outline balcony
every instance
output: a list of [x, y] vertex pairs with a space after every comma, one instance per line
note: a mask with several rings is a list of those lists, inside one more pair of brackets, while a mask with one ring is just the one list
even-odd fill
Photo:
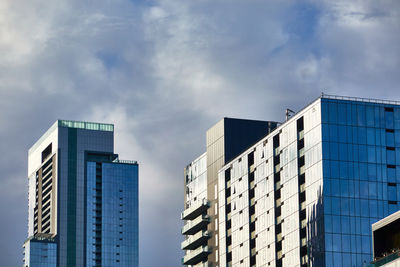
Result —
[[299, 169], [299, 175], [301, 175], [305, 173], [305, 166], [301, 166]]
[[192, 235], [196, 233], [205, 227], [210, 221], [210, 219], [208, 215], [202, 215], [191, 221], [189, 221], [183, 226], [182, 230], [182, 234], [187, 235]]
[[251, 173], [255, 171], [255, 164], [254, 163], [250, 166], [249, 167], [249, 173]]
[[186, 254], [182, 259], [182, 263], [185, 265], [194, 265], [206, 259], [207, 259], [208, 255], [210, 252], [207, 246], [203, 247], [200, 247], [197, 249]]
[[305, 155], [305, 149], [303, 148], [302, 147], [299, 151], [299, 158]]
[[203, 244], [206, 245], [209, 237], [209, 235], [208, 231], [201, 231], [193, 235], [189, 236], [187, 239], [182, 242], [181, 247], [182, 250], [192, 250], [197, 248]]
[[304, 130], [303, 130], [299, 132], [298, 133], [298, 140], [300, 140], [304, 138]]
[[192, 205], [192, 206], [185, 210], [181, 213], [181, 219], [184, 220], [192, 220], [199, 216], [200, 215], [206, 212], [209, 206], [209, 205], [206, 199], [204, 199]]

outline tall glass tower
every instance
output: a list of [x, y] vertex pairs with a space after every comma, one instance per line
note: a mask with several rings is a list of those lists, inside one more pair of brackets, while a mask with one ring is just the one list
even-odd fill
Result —
[[220, 266], [349, 266], [362, 267], [372, 259], [371, 224], [400, 209], [400, 106], [398, 102], [331, 96], [325, 96], [319, 98], [289, 119], [219, 170], [218, 190], [219, 194], [219, 234]]
[[[114, 153], [114, 126], [110, 124], [59, 120], [29, 149], [28, 166], [29, 194], [28, 237], [24, 245], [24, 266], [138, 266], [138, 165], [136, 161], [119, 160], [118, 155]], [[48, 249], [36, 249], [40, 246], [51, 249], [53, 258], [57, 261], [48, 261]]]

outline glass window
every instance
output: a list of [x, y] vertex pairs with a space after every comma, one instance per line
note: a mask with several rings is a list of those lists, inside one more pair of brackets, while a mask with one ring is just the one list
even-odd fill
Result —
[[376, 164], [369, 163], [368, 166], [368, 176], [370, 181], [376, 181], [377, 173], [377, 171]]
[[370, 200], [369, 203], [370, 213], [370, 217], [374, 217], [374, 218], [378, 217], [378, 204], [376, 200]]
[[366, 125], [365, 112], [365, 106], [363, 105], [357, 105], [357, 115], [358, 125], [360, 126], [364, 126]]
[[326, 159], [330, 159], [330, 143], [326, 142], [322, 142], [322, 149], [323, 157], [324, 161]]
[[352, 121], [352, 105], [350, 104], [346, 104], [346, 109], [347, 125], [351, 125], [353, 124]]
[[329, 109], [329, 122], [332, 124], [337, 124], [337, 114], [338, 116], [337, 109], [337, 103], [331, 102], [328, 103]]
[[334, 262], [333, 266], [336, 267], [340, 267], [344, 266], [342, 264], [342, 254], [340, 253], [333, 253], [334, 256], [333, 257]]
[[331, 203], [331, 197], [324, 197], [324, 213], [327, 214], [332, 214]]
[[338, 147], [338, 143], [331, 142], [330, 145], [330, 159], [337, 160], [339, 159]]
[[395, 145], [396, 147], [400, 147], [400, 130], [396, 130], [394, 134], [395, 136]]
[[366, 199], [360, 199], [360, 203], [361, 215], [363, 217], [369, 217], [369, 209], [368, 200]]
[[365, 163], [359, 163], [359, 168], [360, 174], [359, 172], [360, 177], [360, 180], [368, 180], [368, 171], [367, 164]]
[[395, 152], [396, 158], [396, 165], [400, 165], [400, 149], [396, 149], [396, 154]]
[[331, 177], [330, 170], [330, 162], [329, 160], [325, 160], [324, 162], [323, 160], [323, 173], [324, 177]]
[[360, 181], [356, 180], [353, 181], [354, 185], [354, 196], [355, 198], [359, 198], [360, 196]]
[[[400, 166], [396, 166], [396, 182], [399, 183], [400, 183]], [[400, 190], [399, 191], [400, 193]]]
[[369, 182], [369, 198], [376, 199], [377, 197], [377, 187], [376, 182]]
[[338, 123], [344, 125], [346, 124], [347, 117], [346, 110], [347, 112], [346, 104], [342, 103], [338, 103], [338, 114], [341, 114], [338, 117]]
[[341, 246], [342, 248], [341, 243], [342, 243], [341, 240], [341, 234], [333, 234], [332, 237], [333, 245], [332, 243], [333, 251], [341, 251]]
[[367, 126], [372, 127], [376, 126], [375, 125], [374, 119], [375, 117], [375, 113], [374, 106], [366, 106], [366, 122]]
[[361, 234], [364, 235], [369, 235], [370, 231], [371, 231], [370, 222], [369, 218], [361, 218]]
[[[356, 227], [356, 232], [354, 232], [358, 235], [361, 235], [361, 217], [355, 217]], [[361, 247], [360, 245], [362, 244], [358, 244], [357, 247]], [[356, 241], [359, 242], [359, 240]]]
[[[362, 252], [368, 254], [372, 253], [371, 252], [371, 243], [370, 236], [362, 236]], [[372, 256], [368, 255], [365, 255], [365, 258], [369, 260], [365, 261], [367, 262], [371, 259], [370, 257]]]
[[325, 215], [324, 218], [325, 228], [325, 232], [331, 233], [333, 231], [332, 226], [332, 216], [328, 215]]
[[[356, 234], [356, 228], [359, 228], [359, 225], [356, 225], [356, 217], [352, 216], [354, 217], [350, 217], [350, 226], [351, 232], [352, 234]], [[356, 244], [352, 245], [355, 246], [355, 245]]]
[[345, 179], [349, 178], [348, 177], [348, 163], [345, 161], [341, 161], [339, 162], [340, 168], [339, 170], [340, 174], [340, 178]]
[[376, 160], [376, 151], [375, 146], [368, 146], [368, 162], [374, 162], [375, 164]]
[[386, 128], [389, 129], [394, 129], [394, 120], [393, 113], [395, 112], [391, 112], [385, 111], [385, 116]]
[[337, 125], [334, 125], [330, 124], [329, 127], [329, 140], [332, 142], [338, 142], [338, 129]]
[[347, 181], [348, 185], [348, 196], [353, 197], [355, 197], [354, 182], [353, 180], [349, 180]]
[[396, 201], [397, 199], [397, 186], [389, 186], [387, 187], [388, 189], [388, 200], [392, 201]]
[[400, 109], [398, 108], [394, 108], [394, 119], [395, 129], [400, 129]]
[[381, 129], [376, 128], [375, 131], [375, 144], [378, 146], [382, 145], [381, 144], [381, 132], [380, 134]]
[[334, 197], [332, 197], [332, 203], [331, 201], [332, 209], [332, 214], [335, 215], [340, 215], [340, 205], [341, 203], [340, 198]]
[[357, 161], [355, 162], [359, 161], [359, 156], [358, 158], [359, 150], [358, 148], [359, 146], [355, 144], [352, 145], [353, 155], [353, 161]]
[[[333, 253], [331, 252], [327, 252], [325, 253], [326, 257], [326, 266], [333, 266]], [[326, 244], [328, 243], [326, 242], [325, 242]], [[332, 248], [331, 245], [330, 248]], [[329, 250], [327, 249], [326, 249], [327, 251]]]
[[[351, 252], [350, 235], [345, 234], [343, 235], [342, 236], [342, 251], [345, 252]], [[351, 261], [350, 257], [349, 257], [347, 258], [347, 262], [344, 261], [344, 266], [348, 266], [346, 265], [350, 263], [348, 262]], [[348, 255], [350, 254], [346, 254], [346, 255], [350, 256]]]
[[352, 107], [352, 125], [358, 126], [356, 125], [358, 125], [357, 114], [357, 105], [353, 104]]
[[387, 171], [387, 181], [393, 183], [395, 183], [397, 179], [396, 178], [396, 168], [389, 168], [388, 166]]
[[331, 187], [332, 195], [338, 197], [341, 195], [341, 190], [340, 192], [341, 187], [340, 184], [340, 180], [338, 179], [331, 179]]
[[348, 157], [347, 144], [343, 143], [339, 143], [339, 157], [341, 161], [346, 161], [348, 160], [347, 155]]
[[375, 128], [367, 128], [367, 144], [370, 145], [374, 145], [375, 143]]
[[395, 136], [394, 132], [387, 132], [386, 130], [386, 146], [394, 147], [395, 145]]
[[321, 119], [322, 123], [328, 123], [329, 121], [329, 112], [328, 103], [322, 100], [321, 103]]
[[327, 251], [331, 251], [333, 250], [332, 243], [332, 234], [327, 233], [326, 235], [325, 233], [325, 241], [326, 249]]
[[386, 138], [386, 133], [384, 129], [379, 129], [381, 141], [381, 145], [384, 146], [386, 146], [386, 140], [385, 136]]
[[345, 234], [350, 234], [350, 218], [347, 216], [341, 216], [341, 226], [342, 230], [341, 232]]
[[378, 201], [378, 216], [379, 218], [383, 218], [384, 216], [384, 205], [383, 203], [385, 202], [381, 201]]
[[339, 163], [340, 162], [332, 160], [334, 161], [330, 161], [331, 177], [334, 178], [339, 178]]
[[347, 198], [341, 198], [341, 214], [344, 215], [349, 215], [349, 199]]
[[389, 211], [389, 214], [391, 214], [397, 211], [397, 204], [395, 204], [389, 203], [388, 207]]
[[375, 127], [380, 128], [378, 127], [382, 127], [381, 126], [380, 122], [381, 123], [380, 119], [381, 115], [380, 116], [380, 111], [382, 108], [383, 107], [375, 106], [375, 113], [374, 111], [375, 115], [374, 113], [375, 117]]
[[338, 126], [338, 141], [342, 143], [346, 143], [348, 142], [347, 137], [347, 127], [343, 125], [339, 125], [341, 126]]
[[356, 128], [358, 129], [358, 140], [357, 140], [359, 144], [366, 144], [366, 128], [364, 127], [360, 127]]
[[360, 145], [359, 148], [359, 161], [362, 162], [367, 162], [367, 147], [364, 145]]
[[387, 164], [395, 165], [396, 160], [395, 159], [395, 150], [388, 150], [387, 148], [386, 153], [386, 157], [387, 155], [386, 160]]
[[341, 196], [348, 197], [349, 195], [349, 180], [340, 180], [340, 186]]
[[352, 127], [348, 126], [346, 128], [347, 137], [347, 141], [345, 142], [349, 143], [353, 143], [353, 134]]

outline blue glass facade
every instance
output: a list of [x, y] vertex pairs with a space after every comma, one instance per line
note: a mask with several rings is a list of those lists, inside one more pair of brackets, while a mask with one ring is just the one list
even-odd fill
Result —
[[326, 266], [360, 266], [371, 261], [372, 257], [371, 230], [371, 224], [391, 214], [400, 209], [400, 192], [399, 188], [400, 178], [400, 107], [386, 104], [338, 100], [321, 98], [322, 145], [323, 161], [323, 179], [324, 189], [323, 194], [324, 210], [325, 254]]
[[87, 162], [87, 198], [86, 260], [87, 266], [131, 266], [135, 267], [138, 266], [138, 164], [129, 164], [109, 162]]
[[57, 267], [57, 245], [54, 240], [52, 241], [32, 239], [25, 242], [24, 247], [25, 254], [24, 259], [24, 267]]

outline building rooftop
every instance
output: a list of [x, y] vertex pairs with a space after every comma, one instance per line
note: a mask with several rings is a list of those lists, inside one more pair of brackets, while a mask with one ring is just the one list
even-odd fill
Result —
[[108, 131], [113, 132], [114, 130], [114, 125], [112, 124], [99, 123], [91, 122], [78, 121], [64, 120], [57, 120], [56, 123], [59, 127], [75, 128], [82, 129], [93, 130], [104, 131]]
[[323, 94], [318, 98], [333, 99], [338, 100], [355, 101], [364, 102], [381, 104], [400, 105], [400, 101], [391, 100], [375, 99], [371, 98], [353, 97], [347, 96], [331, 95], [327, 94]]
[[54, 243], [56, 241], [55, 239], [55, 235], [51, 234], [42, 233], [38, 233], [26, 239], [24, 243], [27, 243], [28, 241], [35, 242], [50, 242]]
[[74, 128], [79, 129], [93, 130], [100, 131], [114, 132], [114, 125], [112, 124], [99, 123], [91, 122], [78, 121], [66, 120], [57, 120], [40, 138], [29, 150], [29, 154], [36, 149], [37, 146], [44, 140], [58, 127]]

